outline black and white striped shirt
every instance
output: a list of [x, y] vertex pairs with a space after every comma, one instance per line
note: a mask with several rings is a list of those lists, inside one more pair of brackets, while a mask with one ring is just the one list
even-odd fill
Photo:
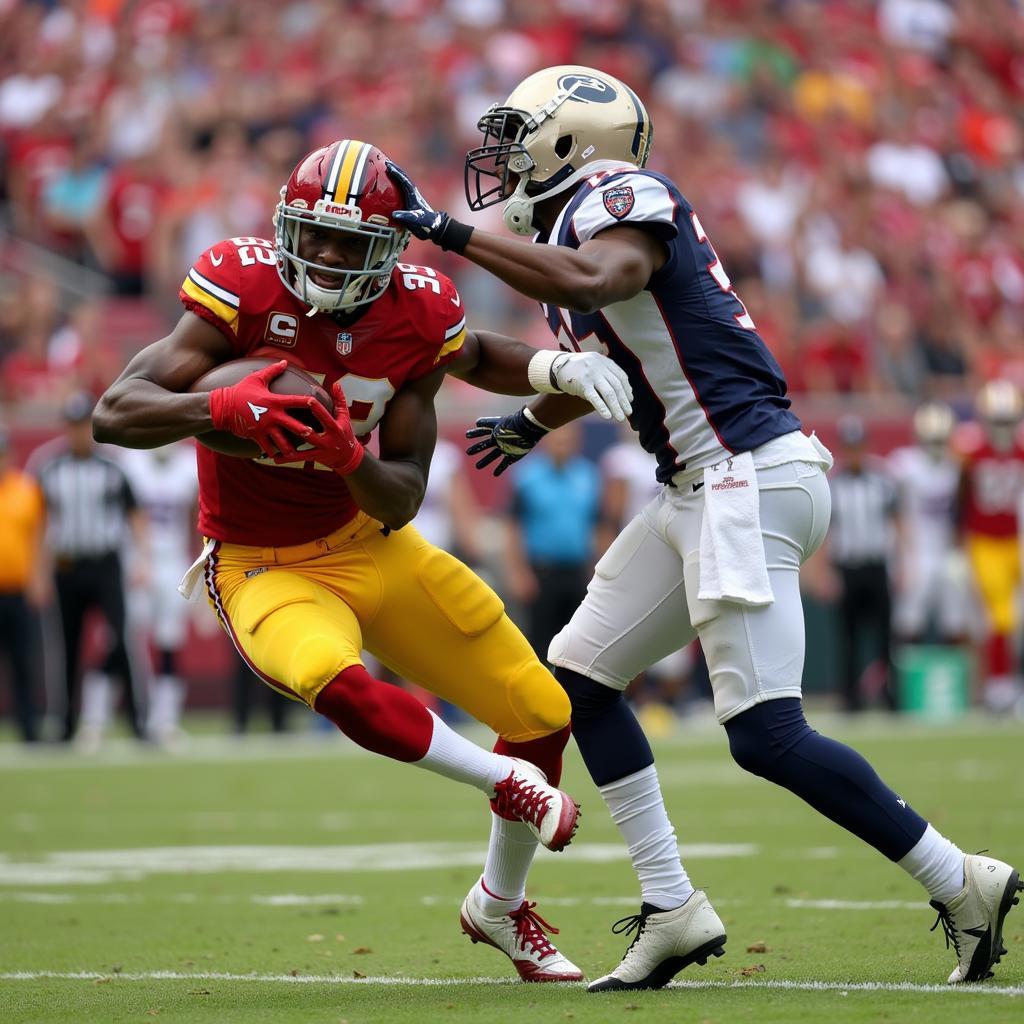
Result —
[[97, 452], [79, 458], [63, 448], [51, 454], [40, 451], [38, 461], [34, 456], [29, 466], [38, 479], [45, 498], [47, 513], [47, 543], [54, 556], [60, 559], [95, 557], [120, 551], [127, 535], [129, 514], [138, 504], [125, 472], [116, 462]]
[[893, 526], [897, 505], [897, 491], [891, 479], [882, 471], [867, 466], [859, 471], [844, 470], [830, 475], [829, 480], [832, 496], [832, 514], [829, 532], [829, 550], [832, 563], [842, 567], [853, 567], [886, 562], [892, 549], [893, 541]]

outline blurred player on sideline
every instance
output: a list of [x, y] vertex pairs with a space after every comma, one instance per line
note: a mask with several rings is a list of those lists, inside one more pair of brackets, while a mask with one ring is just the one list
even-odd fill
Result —
[[155, 659], [147, 734], [152, 741], [165, 746], [179, 745], [185, 737], [179, 724], [186, 694], [178, 660], [186, 639], [190, 608], [178, 592], [178, 585], [195, 556], [194, 527], [198, 485], [194, 444], [181, 442], [153, 449], [125, 449], [121, 460], [147, 523], [147, 552], [133, 552], [135, 558], [145, 557], [147, 564], [128, 576], [139, 583], [129, 590], [129, 614], [149, 639]]
[[984, 608], [983, 701], [991, 710], [1002, 711], [1013, 705], [1019, 687], [1018, 654], [1014, 648], [1020, 623], [1018, 602], [1021, 577], [1018, 510], [1024, 490], [1024, 443], [1020, 431], [1024, 402], [1018, 389], [1008, 380], [993, 380], [981, 387], [975, 403], [977, 422], [966, 424], [957, 437], [957, 448], [962, 461], [957, 500], [957, 521], [962, 531], [975, 587]]
[[479, 507], [466, 476], [463, 464], [464, 453], [452, 442], [439, 438], [435, 447], [423, 500], [413, 522], [417, 529], [431, 544], [455, 555], [470, 566], [476, 567], [482, 560], [480, 530], [481, 526]]
[[[564, 356], [558, 362], [512, 339], [467, 331], [462, 300], [450, 280], [428, 267], [398, 263], [409, 233], [390, 219], [403, 197], [387, 175], [385, 154], [368, 143], [342, 139], [308, 154], [291, 173], [275, 212], [275, 240], [241, 236], [214, 244], [190, 269], [179, 294], [186, 311], [170, 335], [139, 352], [101, 399], [93, 421], [96, 437], [133, 448], [152, 448], [209, 431], [226, 431], [254, 442], [264, 456], [241, 459], [198, 447], [200, 529], [208, 541], [182, 586], [195, 589], [202, 575], [211, 603], [241, 654], [266, 683], [313, 708], [366, 749], [473, 786], [492, 798], [492, 832], [484, 874], [462, 904], [463, 931], [505, 952], [526, 981], [567, 981], [583, 976], [544, 935], [548, 926], [525, 898], [526, 878], [538, 841], [557, 851], [569, 842], [577, 825], [577, 806], [557, 785], [569, 729], [569, 701], [484, 582], [452, 556], [427, 543], [410, 523], [421, 503], [436, 438], [435, 394], [449, 370], [485, 387], [507, 365], [521, 368], [525, 394], [527, 370], [539, 357], [545, 365], [545, 384], [586, 396], [608, 416], [629, 412], [626, 377], [610, 360], [591, 354]], [[208, 393], [188, 391], [208, 371], [243, 356], [285, 356], [332, 389], [333, 414], [313, 399], [275, 395], [269, 385], [287, 364], [284, 359]], [[493, 754], [460, 737], [407, 692], [371, 677], [359, 657], [363, 646], [398, 674], [465, 709], [500, 735]], [[322, 429], [315, 431], [290, 413], [315, 414]], [[376, 429], [379, 457], [363, 446]], [[345, 779], [317, 783], [332, 795]]]
[[968, 630], [966, 565], [956, 543], [954, 516], [960, 468], [949, 447], [956, 421], [952, 409], [944, 403], [930, 402], [919, 406], [913, 417], [914, 444], [894, 450], [889, 457], [889, 469], [898, 493], [899, 539], [895, 631], [904, 642], [921, 643], [927, 639], [931, 630], [944, 643], [962, 643]]
[[[590, 67], [562, 66], [535, 72], [480, 118], [481, 145], [466, 155], [465, 182], [471, 210], [504, 201], [504, 222], [519, 240], [472, 228], [432, 208], [401, 169], [391, 169], [406, 193], [407, 208], [394, 216], [418, 236], [459, 253], [540, 304], [562, 350], [606, 352], [627, 372], [635, 395], [632, 423], [644, 448], [657, 456], [662, 492], [619, 535], [598, 563], [584, 602], [550, 647], [549, 659], [572, 702], [573, 735], [627, 846], [641, 885], [641, 910], [615, 927], [636, 934], [618, 968], [590, 985], [590, 991], [660, 987], [684, 967], [724, 953], [725, 927], [703, 892], [695, 891], [680, 861], [675, 833], [665, 810], [651, 748], [621, 692], [640, 670], [699, 635], [710, 669], [716, 709], [738, 764], [784, 787], [897, 863], [926, 888], [958, 956], [949, 982], [981, 980], [1002, 955], [1001, 927], [1020, 877], [1007, 863], [965, 854], [926, 822], [852, 749], [816, 733], [805, 720], [801, 699], [805, 639], [798, 570], [824, 539], [832, 507], [825, 472], [833, 460], [792, 414], [781, 369], [765, 345], [691, 205], [668, 177], [645, 170], [653, 131], [645, 106], [625, 83]], [[500, 471], [529, 452], [548, 432], [587, 410], [553, 393], [508, 416], [482, 419], [470, 434]]]

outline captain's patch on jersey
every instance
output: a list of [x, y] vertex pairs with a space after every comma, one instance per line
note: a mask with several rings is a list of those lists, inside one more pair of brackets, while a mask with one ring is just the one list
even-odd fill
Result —
[[628, 215], [633, 208], [635, 201], [633, 189], [629, 186], [621, 186], [608, 189], [602, 193], [603, 203], [609, 214], [617, 219], [621, 219]]

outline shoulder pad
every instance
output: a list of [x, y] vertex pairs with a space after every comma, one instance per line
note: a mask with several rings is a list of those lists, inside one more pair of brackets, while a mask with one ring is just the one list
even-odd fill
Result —
[[395, 285], [407, 302], [411, 298], [415, 305], [415, 314], [425, 349], [429, 352], [431, 367], [450, 361], [465, 342], [466, 328], [465, 311], [462, 300], [454, 284], [446, 275], [429, 267], [399, 263], [394, 273]]
[[230, 241], [224, 241], [213, 246], [202, 254], [191, 267], [180, 289], [179, 298], [187, 308], [209, 320], [225, 325], [233, 332], [237, 332], [239, 311], [241, 300], [241, 268], [238, 248]]
[[587, 241], [600, 231], [618, 224], [659, 224], [673, 236], [676, 232], [674, 220], [679, 201], [667, 184], [649, 172], [637, 170], [613, 174], [592, 184], [590, 190], [572, 216], [572, 228], [581, 243]]

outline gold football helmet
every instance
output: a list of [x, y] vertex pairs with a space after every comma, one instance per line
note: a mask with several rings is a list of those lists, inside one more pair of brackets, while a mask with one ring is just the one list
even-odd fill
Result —
[[976, 401], [978, 416], [990, 423], [1017, 423], [1024, 414], [1024, 401], [1018, 388], [1009, 380], [998, 379], [987, 382], [979, 391]]
[[951, 435], [955, 425], [955, 417], [951, 408], [943, 402], [928, 402], [918, 407], [913, 416], [913, 426], [914, 434], [918, 442], [923, 445], [944, 445]]
[[987, 382], [979, 391], [976, 400], [977, 415], [983, 422], [990, 441], [997, 450], [1007, 451], [1013, 447], [1018, 426], [1024, 413], [1024, 400], [1019, 389], [1011, 382], [1007, 380], [998, 379]]
[[916, 442], [932, 459], [939, 461], [945, 456], [950, 438], [955, 427], [956, 421], [953, 411], [946, 403], [935, 401], [929, 401], [919, 406], [915, 411], [913, 417], [913, 431]]
[[624, 163], [639, 168], [646, 166], [654, 128], [643, 104], [628, 86], [608, 74], [587, 67], [567, 65], [548, 68], [534, 73], [517, 86], [505, 103], [491, 106], [478, 122], [484, 144], [468, 152], [465, 165], [466, 196], [471, 209], [477, 211], [505, 199], [504, 221], [511, 231], [525, 235], [534, 233], [533, 208], [536, 202], [567, 190], [589, 174]]

